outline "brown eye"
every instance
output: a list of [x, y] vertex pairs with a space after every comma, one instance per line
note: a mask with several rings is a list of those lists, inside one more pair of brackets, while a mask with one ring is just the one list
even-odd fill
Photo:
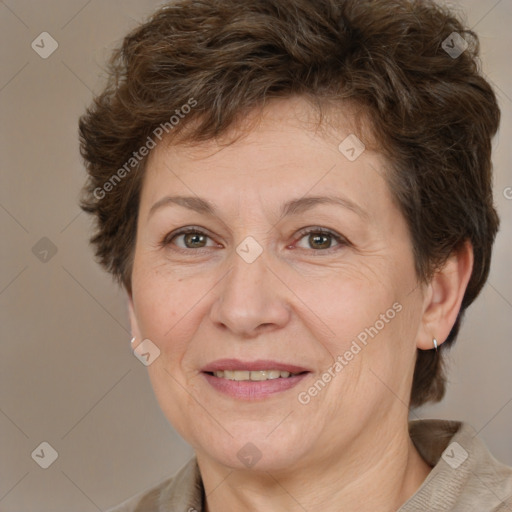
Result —
[[207, 237], [206, 236], [199, 233], [190, 233], [183, 235], [184, 244], [189, 248], [205, 247]]
[[333, 246], [333, 239], [337, 244], [339, 246], [345, 246], [349, 244], [342, 236], [330, 231], [325, 230], [323, 229], [315, 228], [302, 233], [300, 240], [307, 239], [307, 247], [302, 247], [300, 248], [313, 249], [320, 251], [324, 251], [337, 247]]
[[[191, 228], [184, 229], [166, 236], [162, 244], [164, 246], [175, 245], [179, 248], [184, 250], [191, 249], [201, 249], [207, 247], [207, 242], [210, 238], [208, 235], [197, 229]], [[181, 243], [176, 243], [176, 241], [181, 239]]]
[[311, 247], [319, 249], [329, 249], [332, 242], [332, 236], [328, 234], [318, 233], [320, 234], [309, 234], [308, 242]]

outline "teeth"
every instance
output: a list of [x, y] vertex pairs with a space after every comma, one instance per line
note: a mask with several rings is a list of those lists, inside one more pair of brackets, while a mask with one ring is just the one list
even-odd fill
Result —
[[267, 371], [251, 371], [250, 373], [250, 377], [251, 381], [260, 381], [267, 380]]
[[257, 371], [235, 371], [226, 370], [222, 371], [218, 371], [214, 372], [214, 375], [219, 378], [223, 378], [231, 380], [242, 381], [259, 381], [270, 380], [280, 378], [287, 378], [296, 375], [291, 373], [287, 371], [271, 370]]

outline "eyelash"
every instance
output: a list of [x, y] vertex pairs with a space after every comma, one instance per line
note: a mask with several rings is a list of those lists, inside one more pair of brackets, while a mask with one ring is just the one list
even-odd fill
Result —
[[[315, 252], [330, 253], [334, 250], [338, 250], [342, 247], [350, 245], [350, 242], [342, 236], [330, 230], [323, 228], [318, 228], [315, 227], [311, 228], [306, 228], [299, 233], [299, 238], [295, 241], [299, 241], [306, 236], [313, 233], [330, 236], [340, 245], [326, 249], [310, 249]], [[171, 245], [171, 242], [179, 236], [190, 234], [196, 234], [212, 238], [206, 233], [199, 228], [189, 227], [166, 235], [159, 245], [163, 248], [166, 248]], [[180, 252], [188, 252], [193, 251], [201, 253], [209, 247], [205, 247], [196, 249], [177, 247], [173, 250]]]

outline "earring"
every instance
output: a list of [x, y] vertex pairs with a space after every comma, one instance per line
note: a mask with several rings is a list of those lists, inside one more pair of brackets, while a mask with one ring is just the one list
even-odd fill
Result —
[[130, 342], [132, 344], [133, 344], [136, 338], [137, 337], [133, 337]]
[[433, 338], [433, 344], [436, 351], [437, 353], [438, 349], [438, 346], [436, 338]]

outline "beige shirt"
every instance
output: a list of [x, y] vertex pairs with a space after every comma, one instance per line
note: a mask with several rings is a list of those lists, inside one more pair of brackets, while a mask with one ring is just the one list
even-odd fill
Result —
[[[474, 429], [467, 424], [453, 421], [435, 420], [418, 420], [409, 422], [409, 431], [412, 440], [425, 461], [434, 467], [417, 491], [397, 512], [512, 512], [512, 468], [504, 465], [497, 461], [478, 438]], [[151, 490], [138, 495], [108, 512], [203, 512], [204, 491], [195, 456], [174, 476]]]

